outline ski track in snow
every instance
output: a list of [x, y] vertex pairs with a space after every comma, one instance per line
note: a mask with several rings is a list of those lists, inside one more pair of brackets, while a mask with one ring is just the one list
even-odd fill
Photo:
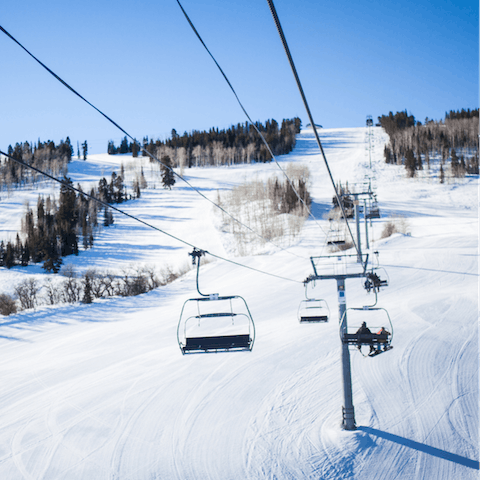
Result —
[[[183, 480], [278, 479], [478, 479], [478, 187], [476, 178], [443, 185], [423, 177], [407, 181], [402, 167], [384, 164], [382, 157], [386, 134], [375, 127], [372, 167], [382, 218], [373, 221], [374, 248], [380, 250], [380, 263], [388, 271], [390, 286], [379, 293], [379, 305], [388, 309], [394, 325], [393, 350], [370, 359], [351, 351], [354, 405], [358, 429], [352, 433], [341, 430], [342, 387], [335, 282], [319, 282], [314, 290], [330, 304], [331, 316], [329, 323], [301, 325], [296, 320], [298, 303], [304, 298], [302, 285], [290, 283], [217, 260], [201, 267], [200, 290], [241, 295], [246, 299], [257, 327], [253, 352], [182, 356], [176, 343], [177, 323], [183, 301], [196, 296], [194, 270], [167, 286], [138, 297], [104, 299], [89, 305], [46, 306], [0, 319], [2, 389], [0, 395], [0, 478], [12, 480], [93, 479], [126, 480], [174, 479]], [[172, 190], [146, 189], [140, 198], [119, 207], [191, 243], [224, 257], [233, 255], [227, 236], [215, 227], [221, 224], [214, 208], [179, 181]], [[134, 263], [176, 267], [188, 262], [188, 247], [116, 214], [116, 225], [101, 231], [92, 249], [64, 261], [81, 270], [94, 267], [116, 271]], [[311, 218], [289, 248], [305, 261], [266, 244], [256, 256], [230, 257], [247, 265], [301, 281], [312, 272], [308, 256], [326, 254], [324, 234]], [[335, 180], [362, 183], [368, 171], [364, 128], [320, 130], [321, 137]], [[312, 210], [326, 232], [330, 226], [323, 216], [331, 206], [332, 191], [311, 130], [303, 130], [292, 153], [278, 160], [308, 164], [311, 171]], [[273, 163], [257, 165], [184, 170], [189, 180], [211, 198], [248, 179], [282, 175]], [[39, 193], [53, 194], [51, 184], [39, 184], [24, 194], [2, 195], [0, 229], [5, 240], [18, 231], [25, 198], [34, 207]], [[68, 175], [86, 187], [125, 163], [128, 176], [128, 156], [94, 155], [86, 162], [72, 162]], [[30, 274], [42, 281], [46, 276], [38, 266], [1, 270], [0, 283], [4, 292], [12, 293], [14, 285]], [[405, 215], [411, 236], [396, 234], [380, 241], [379, 237], [386, 216]], [[359, 306], [373, 302], [357, 279], [347, 281], [347, 306]], [[148, 183], [161, 185], [154, 168], [143, 159]], [[349, 322], [358, 322], [353, 311]]]

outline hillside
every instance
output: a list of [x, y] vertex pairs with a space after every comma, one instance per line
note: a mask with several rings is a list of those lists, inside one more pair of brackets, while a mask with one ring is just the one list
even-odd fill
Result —
[[[315, 289], [330, 305], [331, 319], [327, 324], [300, 325], [296, 319], [299, 302], [304, 298], [303, 279], [312, 272], [308, 256], [328, 253], [324, 247], [328, 221], [322, 217], [331, 207], [332, 191], [311, 129], [302, 130], [292, 153], [278, 158], [281, 163], [296, 162], [308, 165], [311, 175], [312, 210], [323, 230], [310, 218], [287, 252], [268, 244], [256, 255], [234, 256], [227, 236], [218, 229], [219, 220], [211, 205], [179, 181], [171, 191], [161, 189], [156, 168], [143, 159], [149, 187], [139, 199], [121, 205], [122, 209], [198, 247], [253, 268], [298, 281], [293, 283], [216, 259], [201, 268], [201, 290], [245, 297], [257, 327], [254, 351], [182, 356], [177, 344], [177, 325], [184, 300], [197, 296], [194, 270], [169, 285], [136, 297], [102, 299], [90, 304], [43, 306], [0, 319], [0, 378], [0, 479], [218, 479], [443, 479], [478, 479], [478, 179], [471, 177], [442, 185], [428, 178], [406, 179], [404, 167], [384, 164], [383, 151], [387, 136], [381, 128], [374, 128], [373, 171], [382, 218], [373, 221], [374, 245], [390, 278], [390, 286], [379, 293], [379, 305], [387, 309], [394, 325], [393, 350], [370, 359], [351, 351], [354, 402], [358, 429], [354, 432], [341, 431], [342, 386], [335, 281], [324, 281]], [[100, 231], [93, 248], [63, 259], [81, 272], [92, 267], [117, 272], [130, 265], [181, 266], [189, 262], [188, 247], [129, 218], [115, 215], [115, 225]], [[365, 145], [365, 128], [319, 130], [335, 180], [362, 182], [369, 171]], [[184, 170], [188, 180], [211, 198], [251, 178], [265, 179], [279, 171], [273, 163]], [[26, 198], [34, 206], [38, 195], [58, 192], [58, 187], [43, 183], [24, 194], [1, 195], [0, 238], [6, 239], [18, 230]], [[86, 187], [123, 163], [128, 175], [130, 155], [104, 155], [70, 163], [69, 176]], [[43, 282], [46, 276], [39, 266], [0, 270], [1, 292], [12, 294], [14, 285], [29, 276]], [[398, 234], [379, 240], [386, 218], [397, 215], [407, 217], [410, 235]], [[373, 303], [358, 280], [347, 281], [347, 307]], [[358, 326], [362, 312], [352, 312], [350, 323]]]

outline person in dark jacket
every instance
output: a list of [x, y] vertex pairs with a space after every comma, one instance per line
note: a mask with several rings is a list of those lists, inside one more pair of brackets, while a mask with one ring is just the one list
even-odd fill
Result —
[[366, 326], [366, 322], [363, 322], [361, 326], [357, 331], [356, 333], [360, 335], [361, 334], [371, 334], [371, 333], [370, 329]]
[[[361, 326], [357, 331], [356, 334], [360, 336], [361, 335], [370, 334], [371, 336], [371, 330], [366, 326], [366, 322], [363, 322]], [[370, 353], [374, 352], [375, 348], [374, 350], [373, 344], [370, 344]], [[361, 344], [360, 343], [357, 347], [360, 351], [361, 349]]]

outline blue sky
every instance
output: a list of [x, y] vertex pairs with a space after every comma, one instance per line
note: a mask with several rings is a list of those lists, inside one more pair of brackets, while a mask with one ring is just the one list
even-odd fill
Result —
[[[276, 0], [275, 5], [316, 123], [328, 127], [363, 127], [367, 115], [377, 116], [406, 109], [422, 122], [426, 117], [440, 119], [448, 109], [478, 108], [479, 36], [478, 1], [419, 0], [354, 2], [350, 0], [298, 1]], [[180, 135], [185, 131], [223, 128], [247, 120], [222, 76], [191, 30], [175, 0], [139, 0], [135, 2], [90, 0], [80, 2], [17, 0], [2, 9], [1, 25], [50, 68], [135, 137], [167, 138], [174, 127]], [[308, 121], [266, 1], [183, 0], [182, 4], [209, 48], [229, 78], [252, 119], [261, 121], [299, 116], [305, 125]], [[2, 71], [0, 78], [0, 149], [17, 142], [53, 139], [57, 142], [68, 135], [74, 144], [87, 140], [92, 154], [105, 152], [110, 138], [118, 144], [123, 135], [96, 112], [61, 85], [6, 36], [0, 32]]]

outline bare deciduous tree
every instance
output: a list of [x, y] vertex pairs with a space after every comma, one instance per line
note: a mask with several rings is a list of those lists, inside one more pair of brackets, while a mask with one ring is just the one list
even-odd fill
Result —
[[10, 295], [4, 294], [0, 294], [0, 314], [6, 316], [17, 313], [17, 307], [15, 301]]
[[73, 266], [69, 264], [65, 266], [62, 270], [62, 275], [66, 277], [63, 283], [62, 287], [62, 292], [63, 300], [67, 303], [74, 303], [80, 300], [82, 291], [82, 287], [81, 283], [77, 280], [77, 274]]
[[20, 303], [22, 309], [32, 309], [36, 307], [37, 301], [37, 295], [40, 289], [37, 280], [34, 278], [28, 278], [23, 281], [15, 287], [15, 293], [17, 296]]
[[55, 285], [51, 278], [48, 278], [44, 284], [43, 286], [45, 290], [45, 296], [47, 300], [47, 304], [51, 305], [55, 305], [61, 302], [62, 297], [61, 295], [61, 291], [59, 290], [57, 285]]

